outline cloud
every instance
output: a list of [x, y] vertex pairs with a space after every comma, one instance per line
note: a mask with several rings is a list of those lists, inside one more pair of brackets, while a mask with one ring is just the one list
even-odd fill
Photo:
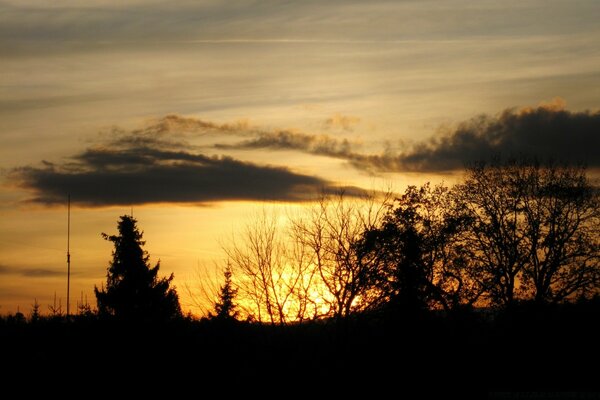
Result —
[[360, 152], [360, 144], [328, 135], [311, 134], [289, 130], [270, 131], [250, 126], [245, 122], [222, 124], [174, 115], [155, 120], [143, 128], [127, 132], [116, 129], [105, 135], [101, 144], [90, 147], [59, 164], [45, 161], [39, 166], [29, 166], [13, 169], [9, 176], [14, 184], [33, 192], [32, 202], [48, 205], [63, 203], [67, 194], [71, 195], [74, 202], [91, 207], [154, 203], [204, 203], [239, 200], [302, 201], [310, 200], [323, 191], [345, 190], [349, 195], [360, 195], [362, 190], [352, 187], [338, 188], [334, 183], [315, 176], [301, 174], [282, 166], [262, 165], [225, 156], [208, 156], [189, 143], [188, 139], [208, 135], [247, 138], [232, 144], [213, 144], [220, 150], [247, 149], [295, 150], [309, 154], [341, 159], [358, 170], [374, 174], [389, 172], [441, 172], [462, 169], [467, 162], [489, 159], [499, 155], [506, 157], [521, 155], [577, 163], [584, 162], [593, 167], [600, 167], [600, 112], [573, 112], [565, 110], [563, 101], [557, 100], [551, 103], [520, 109], [508, 109], [495, 116], [482, 115], [461, 123], [450, 131], [413, 144], [398, 151], [390, 149], [371, 154]]
[[[350, 195], [363, 193], [360, 189], [351, 187], [337, 187], [332, 183], [318, 177], [296, 173], [284, 167], [257, 164], [238, 160], [227, 156], [210, 156], [181, 149], [186, 143], [170, 139], [173, 126], [161, 130], [152, 125], [148, 129], [119, 136], [118, 131], [112, 131], [110, 140], [103, 144], [90, 147], [61, 164], [43, 162], [41, 166], [27, 166], [12, 170], [10, 177], [17, 185], [34, 193], [30, 201], [47, 205], [63, 203], [67, 194], [71, 195], [72, 201], [81, 205], [96, 207], [116, 205], [159, 203], [202, 203], [231, 200], [303, 201], [312, 199], [321, 192], [344, 190]], [[220, 124], [216, 129], [226, 129]]]
[[600, 112], [571, 112], [564, 109], [564, 104], [559, 99], [549, 104], [543, 104], [534, 108], [530, 107], [522, 109], [508, 109], [494, 117], [483, 115], [462, 123], [450, 133], [432, 138], [428, 141], [416, 144], [411, 150], [386, 158], [366, 160], [372, 163], [382, 162], [382, 168], [421, 171], [438, 171], [462, 168], [465, 162], [489, 159], [495, 155], [510, 156], [525, 155], [545, 159], [551, 158], [562, 161], [576, 163], [584, 162], [593, 167], [600, 167], [600, 154], [597, 149], [600, 148]]
[[339, 140], [327, 135], [318, 135], [286, 130], [282, 130], [274, 132], [255, 130], [252, 132], [256, 137], [233, 144], [216, 144], [214, 147], [224, 149], [254, 149], [263, 148], [277, 150], [296, 150], [316, 155], [322, 155], [337, 158], [347, 158], [350, 153], [353, 144], [347, 140]]
[[197, 118], [186, 117], [174, 114], [170, 114], [160, 118], [150, 120], [143, 128], [135, 129], [130, 132], [128, 132], [116, 127], [110, 131], [101, 134], [103, 140], [113, 146], [120, 147], [134, 146], [132, 147], [147, 146], [165, 148], [186, 148], [190, 146], [189, 142], [184, 139], [193, 135], [230, 134], [241, 136], [252, 134], [252, 131], [247, 121], [242, 120], [231, 124], [221, 124]]
[[541, 35], [556, 30], [563, 32], [593, 32], [596, 27], [594, 2], [578, 2], [577, 6], [558, 2], [551, 7], [541, 8], [534, 2], [512, 7], [503, 7], [491, 2], [481, 2], [475, 7], [468, 1], [453, 2], [451, 6], [443, 1], [416, 2], [412, 1], [391, 2], [386, 0], [368, 2], [353, 0], [292, 2], [276, 0], [253, 1], [243, 0], [232, 2], [178, 0], [174, 1], [146, 0], [121, 1], [111, 0], [63, 0], [50, 4], [43, 0], [3, 0], [0, 4], [3, 8], [0, 18], [0, 41], [22, 40], [71, 41], [138, 42], [154, 42], [162, 40], [168, 45], [177, 40], [247, 41], [251, 42], [268, 40], [381, 41], [422, 38], [439, 39], [473, 36]]
[[341, 129], [345, 131], [353, 131], [355, 126], [360, 123], [360, 118], [353, 116], [344, 115], [337, 113], [331, 117], [327, 118], [324, 122], [324, 129]]
[[314, 155], [323, 156], [345, 160], [351, 165], [358, 169], [371, 173], [398, 171], [402, 169], [397, 156], [387, 152], [380, 154], [364, 154], [354, 151], [360, 144], [351, 142], [346, 139], [340, 140], [330, 136], [322, 134], [318, 135], [284, 130], [273, 132], [254, 130], [253, 133], [256, 137], [232, 144], [214, 144], [215, 148], [224, 149], [259, 149], [282, 150], [294, 150]]
[[53, 277], [62, 276], [65, 274], [64, 271], [51, 269], [47, 268], [33, 268], [29, 267], [25, 268], [10, 267], [5, 265], [0, 265], [0, 275], [17, 275], [25, 277], [43, 278], [48, 277]]
[[324, 135], [315, 135], [288, 131], [272, 132], [253, 131], [256, 137], [233, 145], [222, 145], [219, 147], [240, 149], [263, 148], [278, 150], [296, 150], [312, 154], [342, 159], [356, 168], [370, 173], [393, 172], [440, 172], [461, 169], [469, 162], [490, 159], [496, 156], [526, 156], [575, 163], [583, 162], [593, 167], [600, 166], [600, 118], [600, 112], [572, 112], [565, 110], [564, 100], [555, 98], [552, 102], [539, 104], [539, 106], [505, 110], [496, 116], [481, 115], [459, 124], [451, 131], [411, 145], [400, 151], [388, 149], [380, 153], [370, 154], [358, 152], [358, 144]]

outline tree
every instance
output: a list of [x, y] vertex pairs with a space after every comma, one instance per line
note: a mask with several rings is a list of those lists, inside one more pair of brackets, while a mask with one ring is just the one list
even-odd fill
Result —
[[89, 303], [87, 297], [87, 293], [85, 296], [85, 301], [84, 298], [83, 291], [81, 294], [81, 301], [80, 299], [77, 303], [78, 315], [80, 317], [90, 318], [94, 315], [94, 311]]
[[499, 163], [490, 167], [483, 162], [472, 165], [467, 171], [465, 182], [456, 186], [454, 192], [458, 201], [470, 217], [469, 234], [467, 238], [467, 247], [472, 258], [486, 275], [486, 293], [492, 304], [506, 306], [514, 302], [519, 282], [518, 277], [522, 272], [526, 262], [526, 244], [525, 233], [520, 224], [525, 194], [525, 188], [517, 182], [521, 166], [517, 163], [510, 163], [502, 167]]
[[441, 184], [432, 189], [428, 183], [421, 187], [409, 186], [389, 209], [382, 222], [375, 228], [365, 231], [358, 247], [362, 257], [369, 257], [377, 266], [378, 284], [385, 292], [385, 298], [394, 308], [410, 313], [440, 307], [448, 311], [472, 305], [479, 299], [484, 289], [477, 271], [463, 250], [461, 237], [464, 230], [466, 220], [459, 209], [454, 205], [449, 189]]
[[238, 314], [237, 307], [235, 300], [237, 294], [237, 290], [233, 285], [231, 267], [228, 265], [223, 273], [225, 280], [219, 291], [218, 298], [214, 306], [215, 314], [210, 316], [219, 320], [235, 320]]
[[522, 275], [523, 290], [529, 292], [536, 302], [558, 302], [573, 296], [584, 297], [598, 293], [600, 281], [600, 206], [597, 190], [590, 184], [583, 168], [563, 166], [552, 164], [544, 165], [534, 164], [521, 169], [518, 182], [526, 187], [526, 193], [522, 219], [527, 240], [527, 261]]
[[126, 320], [143, 321], [169, 320], [180, 317], [181, 313], [178, 296], [175, 288], [170, 286], [175, 275], [171, 274], [168, 278], [158, 278], [160, 261], [152, 269], [149, 264], [149, 255], [143, 248], [145, 243], [142, 239], [143, 233], [139, 231], [136, 225], [137, 221], [131, 216], [123, 215], [118, 223], [118, 235], [101, 234], [104, 239], [114, 244], [112, 259], [108, 268], [106, 288], [95, 288], [99, 314]]
[[377, 223], [384, 213], [387, 196], [380, 203], [378, 198], [348, 199], [343, 193], [333, 196], [323, 196], [311, 206], [285, 219], [275, 215], [264, 212], [249, 223], [230, 245], [224, 247], [229, 263], [236, 274], [243, 312], [253, 319], [283, 325], [288, 323], [330, 317], [340, 320], [352, 314], [376, 307], [381, 298], [382, 291], [377, 286], [373, 273], [374, 266], [367, 257], [359, 258], [356, 245], [363, 232]]
[[317, 278], [312, 281], [321, 303], [328, 308], [327, 315], [339, 320], [347, 317], [351, 314], [375, 308], [381, 303], [383, 291], [377, 279], [377, 264], [360, 252], [358, 246], [364, 232], [372, 229], [381, 221], [390, 195], [386, 192], [383, 197], [367, 196], [361, 199], [348, 199], [342, 192], [332, 196], [322, 196], [316, 204], [308, 208], [306, 216], [292, 219], [292, 230], [294, 241], [302, 246], [308, 256], [309, 269]]
[[48, 310], [49, 308], [52, 317], [54, 318], [58, 318], [62, 316], [62, 302], [60, 297], [58, 300], [58, 306], [57, 304], [56, 291], [54, 294], [53, 303], [52, 305], [48, 305]]
[[296, 317], [298, 304], [297, 298], [299, 285], [305, 274], [305, 265], [296, 265], [290, 258], [289, 244], [284, 233], [279, 225], [277, 216], [264, 210], [261, 214], [257, 215], [235, 238], [229, 246], [225, 246], [224, 250], [228, 257], [228, 263], [239, 276], [238, 282], [240, 294], [245, 300], [243, 310], [250, 318], [260, 322], [268, 321], [273, 324], [285, 325]]
[[584, 168], [549, 163], [542, 165], [534, 160], [522, 158], [505, 161], [496, 160], [489, 164], [479, 162], [468, 169], [465, 182], [456, 186], [454, 192], [455, 198], [471, 219], [465, 245], [471, 257], [485, 275], [486, 291], [493, 305], [508, 306], [518, 299], [534, 299], [540, 302], [558, 302], [573, 296], [597, 291], [600, 280], [599, 249], [599, 211], [598, 194], [586, 178]]
[[33, 302], [30, 317], [30, 321], [31, 323], [35, 323], [39, 322], [41, 318], [40, 309], [40, 305], [37, 301], [37, 297]]

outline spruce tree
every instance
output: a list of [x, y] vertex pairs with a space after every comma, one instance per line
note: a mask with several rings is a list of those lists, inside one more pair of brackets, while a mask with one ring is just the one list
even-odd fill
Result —
[[233, 287], [232, 278], [232, 272], [230, 266], [228, 265], [224, 272], [225, 281], [219, 290], [218, 299], [214, 306], [216, 314], [212, 317], [219, 320], [235, 320], [238, 314], [237, 307], [234, 301], [237, 294], [237, 289]]
[[160, 262], [151, 268], [149, 262], [149, 255], [143, 248], [145, 243], [142, 239], [143, 233], [138, 230], [136, 220], [131, 216], [123, 215], [118, 223], [119, 235], [108, 235], [102, 232], [102, 237], [114, 244], [112, 259], [108, 267], [106, 288], [95, 288], [99, 314], [103, 316], [113, 316], [119, 319], [134, 321], [162, 321], [176, 318], [181, 316], [181, 312], [178, 295], [175, 288], [171, 286], [173, 274], [166, 278], [158, 278]]

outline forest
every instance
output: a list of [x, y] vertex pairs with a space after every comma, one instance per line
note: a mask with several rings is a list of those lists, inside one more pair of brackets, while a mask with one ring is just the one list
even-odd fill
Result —
[[97, 306], [81, 305], [76, 314], [44, 313], [36, 302], [28, 315], [20, 313], [0, 317], [0, 336], [6, 345], [5, 364], [13, 366], [13, 375], [28, 374], [32, 364], [43, 366], [40, 372], [49, 383], [59, 376], [53, 365], [67, 365], [69, 379], [101, 385], [101, 375], [130, 376], [122, 383], [137, 392], [176, 391], [175, 382], [200, 382], [196, 391], [210, 393], [201, 386], [217, 385], [223, 395], [240, 391], [282, 396], [288, 393], [376, 394], [395, 393], [394, 397], [426, 397], [434, 393], [472, 395], [485, 398], [507, 398], [509, 392], [551, 391], [564, 393], [560, 398], [579, 398], [575, 392], [599, 389], [595, 365], [600, 355], [598, 322], [600, 315], [600, 205], [598, 188], [584, 167], [518, 158], [469, 164], [459, 183], [407, 187], [403, 193], [381, 192], [361, 199], [340, 193], [327, 193], [307, 206], [305, 212], [281, 217], [265, 212], [240, 229], [226, 247], [219, 282], [188, 290], [205, 312], [201, 318], [182, 311], [172, 275], [159, 276], [160, 265], [151, 266], [140, 229], [132, 215], [120, 216], [117, 235], [102, 234], [114, 247], [105, 282], [94, 288]]

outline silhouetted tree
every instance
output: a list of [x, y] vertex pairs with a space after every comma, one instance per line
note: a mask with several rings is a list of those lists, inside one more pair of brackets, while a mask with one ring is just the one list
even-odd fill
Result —
[[225, 279], [224, 283], [221, 287], [218, 295], [218, 299], [214, 306], [215, 314], [210, 316], [219, 320], [235, 320], [238, 314], [237, 307], [235, 300], [237, 294], [237, 290], [233, 285], [231, 268], [228, 264], [223, 274]]
[[465, 218], [454, 205], [448, 188], [442, 185], [432, 188], [427, 184], [419, 188], [410, 185], [390, 209], [380, 225], [364, 232], [362, 239], [358, 244], [358, 250], [362, 257], [370, 257], [377, 266], [378, 285], [385, 290], [387, 300], [393, 307], [409, 312], [441, 307], [447, 310], [454, 310], [466, 305], [473, 305], [482, 294], [484, 289], [477, 271], [463, 250], [461, 235], [465, 228]]
[[30, 315], [30, 322], [32, 323], [38, 323], [41, 317], [40, 312], [40, 306], [36, 299], [35, 298]]
[[350, 199], [340, 193], [332, 196], [322, 196], [318, 203], [308, 209], [305, 216], [293, 219], [292, 224], [293, 241], [304, 247], [309, 269], [317, 279], [312, 279], [313, 291], [319, 293], [320, 308], [328, 308], [326, 315], [339, 320], [348, 316], [352, 313], [368, 310], [376, 307], [381, 303], [383, 292], [377, 279], [377, 264], [363, 254], [357, 251], [357, 244], [365, 231], [373, 229], [382, 220], [390, 194], [385, 194], [382, 199], [371, 195], [361, 199]]
[[176, 289], [170, 286], [173, 277], [173, 273], [167, 278], [158, 278], [159, 262], [151, 269], [149, 265], [149, 255], [142, 247], [145, 243], [142, 239], [143, 235], [136, 226], [137, 222], [133, 217], [125, 215], [120, 217], [118, 224], [119, 235], [112, 235], [102, 234], [104, 239], [114, 243], [113, 257], [107, 272], [107, 281], [106, 288], [99, 289], [95, 287], [99, 315], [110, 315], [121, 319], [150, 321], [155, 320], [166, 320], [180, 317], [181, 313], [178, 296]]
[[54, 294], [53, 303], [52, 305], [48, 305], [48, 308], [53, 318], [57, 318], [62, 316], [62, 302], [60, 297], [58, 300], [58, 306], [57, 303], [56, 291]]
[[323, 196], [312, 206], [286, 219], [264, 212], [247, 225], [229, 246], [224, 247], [233, 270], [236, 274], [240, 297], [244, 299], [242, 310], [255, 320], [284, 325], [291, 321], [295, 322], [326, 317], [341, 319], [353, 313], [373, 308], [380, 302], [382, 292], [372, 274], [374, 266], [366, 257], [359, 258], [355, 246], [357, 241], [365, 230], [375, 226], [384, 214], [387, 197], [382, 200], [378, 198], [349, 199], [342, 193], [334, 196]]
[[600, 280], [599, 226], [600, 222], [598, 195], [587, 179], [584, 168], [564, 166], [553, 163], [542, 165], [535, 161], [521, 158], [506, 161], [496, 160], [490, 164], [478, 163], [468, 168], [466, 181], [455, 188], [455, 196], [471, 219], [466, 247], [470, 252], [470, 256], [480, 267], [486, 275], [487, 293], [494, 304], [507, 306], [517, 299], [534, 299], [541, 302], [556, 302], [575, 296], [597, 291]]
[[26, 323], [26, 319], [24, 314], [21, 311], [20, 313], [19, 307], [14, 315], [10, 314], [8, 316], [8, 320], [13, 323], [16, 324], [22, 324]]
[[94, 315], [94, 311], [93, 311], [91, 306], [88, 301], [87, 297], [87, 293], [85, 296], [85, 300], [84, 301], [84, 296], [82, 292], [81, 296], [81, 300], [79, 300], [77, 306], [78, 312], [78, 316], [80, 317], [84, 317], [88, 318]]
[[530, 292], [536, 302], [559, 302], [572, 296], [587, 297], [598, 293], [600, 285], [600, 205], [598, 193], [588, 180], [583, 168], [548, 164], [544, 166], [533, 164], [521, 170], [520, 181], [527, 187], [524, 208], [524, 217], [528, 251], [528, 261], [524, 269], [522, 278], [524, 290]]
[[268, 321], [273, 324], [285, 325], [290, 319], [294, 319], [295, 313], [293, 309], [297, 303], [296, 298], [298, 285], [305, 273], [306, 265], [296, 265], [291, 262], [288, 244], [275, 215], [264, 211], [247, 224], [243, 231], [236, 236], [231, 245], [223, 248], [228, 256], [228, 263], [239, 276], [239, 287], [240, 293], [247, 301], [244, 307], [244, 311], [250, 318], [260, 322]]

